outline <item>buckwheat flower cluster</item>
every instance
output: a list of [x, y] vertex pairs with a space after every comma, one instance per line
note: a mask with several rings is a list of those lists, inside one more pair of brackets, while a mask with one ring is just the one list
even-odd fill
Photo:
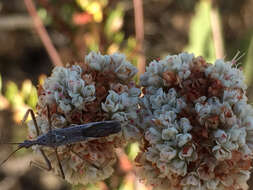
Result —
[[[137, 72], [136, 68], [130, 64], [122, 54], [104, 55], [92, 52], [85, 58], [85, 63], [79, 63], [66, 67], [55, 67], [50, 77], [46, 79], [43, 85], [39, 87], [38, 94], [39, 100], [37, 106], [38, 114], [36, 118], [41, 135], [49, 132], [49, 126], [47, 108], [48, 104], [51, 117], [52, 129], [63, 128], [91, 122], [109, 120], [116, 120], [120, 121], [122, 129], [120, 133], [101, 138], [91, 139], [87, 142], [82, 142], [74, 144], [61, 146], [58, 149], [60, 160], [65, 174], [66, 180], [73, 184], [81, 183], [82, 184], [91, 183], [108, 178], [113, 172], [112, 167], [116, 159], [114, 151], [115, 148], [124, 146], [128, 142], [138, 139], [139, 131], [133, 123], [137, 118], [139, 90], [132, 79]], [[45, 152], [51, 162], [56, 173], [60, 174], [56, 156], [53, 149], [45, 148]], [[36, 129], [32, 120], [28, 124], [29, 128], [29, 132], [32, 139], [37, 138]], [[34, 147], [36, 152], [41, 147]]]
[[253, 109], [247, 102], [247, 98], [245, 94], [246, 86], [243, 81], [244, 79], [242, 71], [233, 66], [233, 62], [225, 62], [222, 60], [218, 60], [213, 64], [209, 64], [201, 57], [196, 57], [192, 54], [184, 53], [177, 55], [169, 55], [163, 60], [151, 62], [146, 71], [141, 78], [141, 85], [144, 86], [143, 92], [144, 94], [140, 101], [141, 110], [140, 117], [144, 132], [141, 150], [136, 160], [138, 164], [141, 179], [159, 189], [191, 190], [198, 189], [204, 190], [231, 189], [235, 190], [243, 188], [249, 178], [250, 174], [253, 145]]

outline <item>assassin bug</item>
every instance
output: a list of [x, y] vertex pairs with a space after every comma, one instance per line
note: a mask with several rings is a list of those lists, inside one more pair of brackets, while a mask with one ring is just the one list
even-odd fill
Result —
[[[33, 164], [40, 168], [45, 169], [49, 171], [52, 169], [51, 163], [47, 157], [42, 147], [50, 147], [54, 149], [58, 163], [62, 178], [65, 179], [65, 175], [61, 164], [57, 149], [60, 146], [65, 145], [70, 146], [71, 144], [83, 141], [88, 141], [88, 138], [96, 138], [105, 137], [117, 133], [121, 131], [120, 123], [117, 121], [106, 121], [87, 123], [88, 124], [74, 125], [69, 127], [58, 129], [52, 129], [51, 117], [50, 114], [49, 107], [47, 104], [47, 110], [49, 127], [49, 131], [45, 134], [39, 134], [39, 128], [33, 110], [29, 109], [26, 113], [22, 122], [26, 122], [25, 121], [30, 113], [36, 129], [37, 137], [35, 140], [26, 140], [21, 143], [5, 143], [8, 144], [18, 144], [18, 148], [9, 155], [0, 165], [0, 166], [4, 164], [12, 155], [22, 148], [29, 148], [34, 145], [40, 145], [39, 151], [40, 151], [47, 165], [47, 167], [42, 166], [35, 162], [31, 161], [29, 165]], [[78, 154], [74, 152], [74, 150], [73, 153]]]

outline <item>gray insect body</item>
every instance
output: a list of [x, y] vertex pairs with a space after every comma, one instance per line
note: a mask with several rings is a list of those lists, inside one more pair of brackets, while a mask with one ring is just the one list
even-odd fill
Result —
[[72, 144], [77, 142], [86, 141], [90, 138], [95, 138], [104, 137], [120, 132], [121, 129], [120, 124], [118, 121], [105, 121], [101, 122], [96, 122], [80, 125], [76, 125], [71, 127], [59, 129], [54, 129], [45, 134], [38, 136], [36, 140], [25, 140], [23, 143], [19, 144], [20, 149], [21, 147], [28, 148], [34, 145], [38, 145], [50, 147], [56, 147], [64, 145]]
[[[40, 151], [48, 167], [41, 166], [40, 164], [31, 161], [31, 163], [39, 167], [50, 171], [52, 168], [50, 160], [47, 157], [42, 147], [50, 147], [54, 149], [60, 170], [62, 178], [65, 179], [65, 175], [61, 164], [57, 149], [60, 146], [64, 145], [68, 145], [79, 142], [87, 141], [91, 138], [96, 138], [105, 137], [117, 133], [121, 131], [120, 123], [117, 121], [108, 121], [94, 122], [80, 125], [76, 125], [65, 128], [57, 129], [52, 129], [51, 119], [49, 106], [47, 104], [47, 108], [49, 127], [49, 131], [45, 134], [39, 135], [39, 127], [37, 124], [34, 112], [30, 109], [27, 111], [24, 117], [23, 122], [27, 119], [29, 113], [31, 114], [37, 134], [37, 139], [33, 140], [26, 140], [21, 143], [3, 143], [6, 144], [18, 144], [18, 148], [9, 155], [0, 165], [0, 166], [4, 164], [13, 154], [22, 148], [29, 148], [34, 145], [40, 145], [39, 151]], [[72, 150], [70, 150], [74, 153], [79, 155]], [[96, 167], [95, 165], [92, 166]]]

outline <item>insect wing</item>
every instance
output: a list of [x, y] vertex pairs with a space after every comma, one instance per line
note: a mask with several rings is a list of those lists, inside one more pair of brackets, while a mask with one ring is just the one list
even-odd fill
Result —
[[119, 122], [117, 121], [105, 121], [103, 122], [98, 122], [93, 124], [89, 127], [82, 130], [82, 135], [85, 137], [105, 137], [110, 135], [113, 134], [117, 133], [121, 131], [121, 127]]

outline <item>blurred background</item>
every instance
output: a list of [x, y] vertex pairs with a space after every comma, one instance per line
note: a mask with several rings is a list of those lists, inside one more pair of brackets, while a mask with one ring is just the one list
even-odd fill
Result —
[[[84, 60], [84, 55], [92, 50], [99, 51], [104, 54], [110, 54], [118, 51], [125, 54], [129, 60], [139, 68], [141, 73], [149, 61], [162, 58], [169, 54], [176, 54], [184, 51], [193, 52], [196, 56], [201, 55], [211, 62], [218, 58], [224, 58], [231, 61], [240, 50], [238, 62], [245, 72], [246, 81], [249, 86], [248, 94], [249, 102], [253, 102], [253, 4], [253, 0], [225, 0], [221, 1], [201, 0], [105, 0], [35, 0], [0, 0], [0, 135], [1, 141], [11, 142], [20, 142], [27, 138], [26, 127], [19, 124], [28, 108], [35, 109], [37, 98], [36, 85], [42, 82], [50, 73], [54, 66]], [[30, 150], [21, 150], [7, 162], [4, 166], [0, 167], [0, 190], [30, 190], [34, 189], [43, 190], [95, 190], [100, 189], [107, 190], [111, 189], [124, 190], [141, 190], [152, 189], [141, 184], [135, 176], [132, 162], [138, 151], [138, 144], [134, 143], [117, 152], [118, 158], [114, 175], [103, 182], [86, 186], [78, 185], [73, 186], [54, 176], [37, 168], [29, 167], [30, 160], [36, 159]], [[4, 159], [15, 147], [0, 145], [0, 161]], [[253, 189], [253, 177], [249, 182], [249, 189]]]

